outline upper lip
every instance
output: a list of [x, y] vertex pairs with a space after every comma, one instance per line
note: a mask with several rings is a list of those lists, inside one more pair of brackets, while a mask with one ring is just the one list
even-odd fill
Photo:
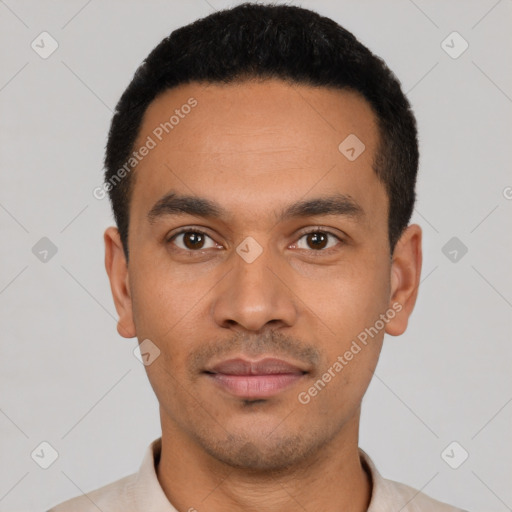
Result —
[[253, 361], [241, 358], [234, 358], [223, 361], [206, 370], [207, 373], [219, 373], [229, 375], [259, 375], [282, 374], [303, 374], [307, 372], [299, 367], [280, 359], [267, 357], [256, 361]]

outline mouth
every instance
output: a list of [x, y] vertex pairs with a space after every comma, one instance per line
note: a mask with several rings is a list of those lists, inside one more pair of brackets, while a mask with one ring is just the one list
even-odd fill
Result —
[[280, 359], [272, 358], [265, 358], [258, 361], [251, 361], [239, 358], [224, 361], [203, 372], [219, 388], [237, 397], [249, 399], [259, 399], [271, 397], [283, 391], [304, 378], [308, 372], [306, 370]]

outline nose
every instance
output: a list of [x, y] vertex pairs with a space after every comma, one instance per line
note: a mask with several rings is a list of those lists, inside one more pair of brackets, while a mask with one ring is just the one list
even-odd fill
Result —
[[228, 273], [215, 290], [217, 294], [212, 304], [214, 321], [220, 326], [226, 328], [232, 328], [238, 326], [249, 331], [260, 331], [269, 324], [275, 328], [284, 326], [289, 327], [295, 323], [298, 315], [296, 299], [292, 291], [291, 274], [287, 272], [285, 262], [280, 262], [278, 255], [272, 254], [270, 250], [264, 249], [262, 253], [252, 261], [243, 257], [238, 253], [234, 251], [228, 264], [232, 265]]

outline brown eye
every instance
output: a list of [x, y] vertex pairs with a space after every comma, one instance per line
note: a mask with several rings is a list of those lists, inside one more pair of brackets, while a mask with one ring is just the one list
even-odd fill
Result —
[[[207, 234], [200, 231], [194, 230], [189, 230], [187, 231], [183, 231], [173, 236], [169, 241], [170, 242], [174, 243], [181, 249], [190, 251], [206, 249], [210, 248], [215, 247], [215, 242]], [[208, 238], [211, 242], [209, 246], [204, 244], [207, 244]]]
[[[319, 251], [333, 247], [341, 240], [338, 237], [331, 233], [324, 231], [313, 231], [315, 232], [306, 233], [300, 238], [298, 244], [297, 242], [297, 247], [301, 249], [311, 249]], [[302, 242], [305, 239], [306, 248]], [[331, 238], [332, 242], [328, 239]]]
[[204, 243], [204, 235], [198, 233], [192, 232], [183, 234], [183, 242], [186, 247], [190, 249], [199, 249], [203, 247]]
[[320, 233], [316, 232], [318, 233], [311, 233], [307, 235], [307, 243], [311, 248], [318, 249], [323, 249], [327, 245], [328, 239], [327, 235], [324, 233]]

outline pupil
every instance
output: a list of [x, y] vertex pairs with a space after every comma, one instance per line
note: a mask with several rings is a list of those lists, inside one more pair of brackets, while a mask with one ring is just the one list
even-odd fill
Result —
[[309, 242], [312, 242], [313, 248], [320, 249], [325, 247], [326, 245], [327, 237], [325, 233], [313, 233], [309, 234]]
[[185, 244], [188, 248], [193, 249], [197, 249], [201, 244], [203, 236], [199, 233], [190, 232], [186, 234], [185, 234], [184, 238]]

